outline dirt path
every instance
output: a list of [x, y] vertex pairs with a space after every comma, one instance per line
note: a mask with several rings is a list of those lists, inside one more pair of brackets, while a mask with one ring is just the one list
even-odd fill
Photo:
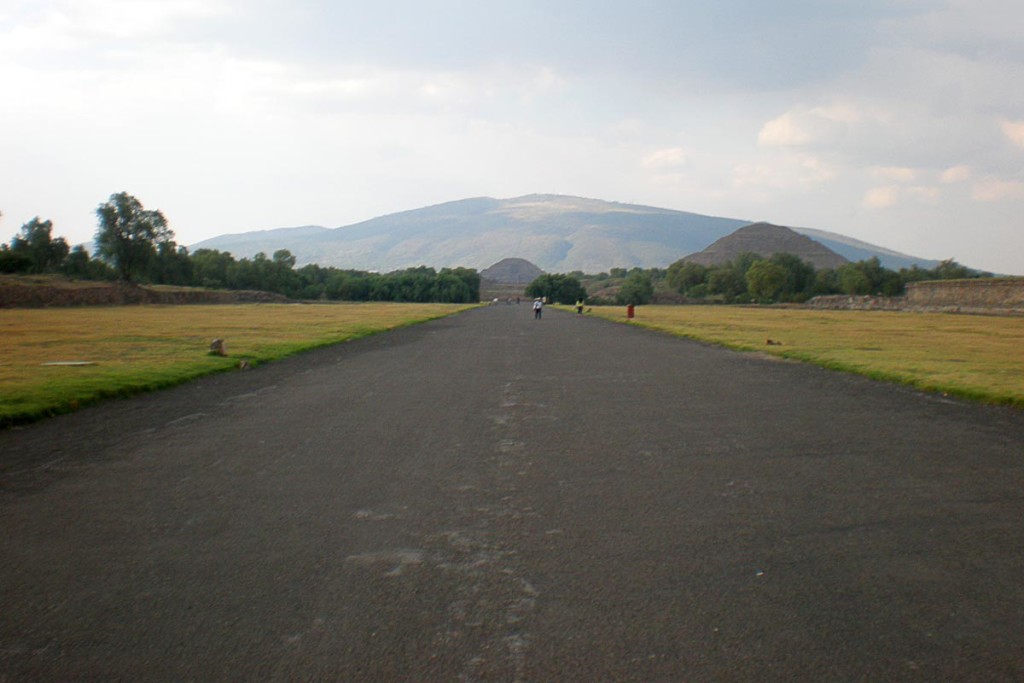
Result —
[[801, 680], [1014, 681], [1024, 679], [1024, 413], [957, 402], [801, 365], [762, 359], [552, 310], [538, 322], [524, 305], [491, 307], [143, 397], [110, 403], [0, 435], [0, 681], [60, 680], [613, 681], [784, 681]]

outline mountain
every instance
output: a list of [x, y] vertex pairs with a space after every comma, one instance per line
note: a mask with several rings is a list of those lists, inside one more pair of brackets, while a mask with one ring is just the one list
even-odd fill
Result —
[[702, 251], [686, 256], [684, 260], [707, 266], [714, 265], [721, 265], [734, 260], [743, 253], [751, 253], [766, 257], [779, 253], [793, 254], [810, 263], [817, 269], [829, 268], [834, 269], [849, 261], [819, 242], [788, 228], [761, 222], [745, 226], [718, 240]]
[[864, 260], [877, 257], [883, 267], [895, 270], [903, 268], [909, 268], [914, 265], [926, 269], [931, 269], [939, 265], [940, 261], [915, 257], [904, 254], [848, 237], [816, 229], [806, 228], [793, 228], [794, 230], [819, 242], [852, 262]]
[[[483, 269], [507, 257], [525, 258], [547, 272], [602, 272], [614, 267], [664, 267], [684, 256], [698, 251], [751, 222], [659, 208], [567, 196], [534, 194], [511, 199], [471, 198], [393, 214], [334, 229], [311, 226], [251, 232], [215, 237], [190, 246], [192, 250], [207, 248], [228, 251], [238, 258], [288, 249], [300, 265], [311, 263], [352, 269], [386, 271], [420, 265], [436, 267], [462, 266]], [[867, 257], [847, 255], [866, 249], [886, 266], [892, 252], [822, 231], [812, 237], [852, 261]], [[921, 259], [898, 254], [913, 263], [929, 263]]]

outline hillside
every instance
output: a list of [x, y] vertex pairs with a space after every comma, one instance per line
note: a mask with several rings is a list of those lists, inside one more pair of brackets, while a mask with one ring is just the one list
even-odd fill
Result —
[[735, 259], [743, 253], [751, 253], [766, 257], [779, 253], [793, 254], [810, 263], [817, 269], [829, 268], [834, 269], [848, 262], [848, 260], [817, 241], [785, 227], [764, 223], [758, 223], [743, 227], [717, 241], [702, 251], [686, 256], [684, 260], [707, 266], [724, 264]]
[[[716, 241], [751, 222], [645, 206], [558, 195], [529, 195], [511, 199], [473, 198], [397, 213], [334, 229], [309, 226], [219, 236], [190, 246], [191, 250], [209, 248], [231, 252], [237, 259], [288, 248], [301, 265], [309, 263], [345, 268], [386, 271], [419, 265], [436, 267], [461, 266], [483, 269], [507, 257], [525, 258], [547, 272], [602, 272], [614, 267], [664, 267], [686, 255], [703, 250]], [[877, 254], [884, 265], [928, 264], [933, 262], [902, 255], [822, 231], [814, 231], [813, 238], [852, 261]]]

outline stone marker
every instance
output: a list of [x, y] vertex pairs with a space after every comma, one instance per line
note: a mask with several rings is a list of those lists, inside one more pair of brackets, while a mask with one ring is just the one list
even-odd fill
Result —
[[224, 339], [219, 338], [213, 340], [210, 345], [210, 352], [215, 355], [226, 356], [226, 345]]

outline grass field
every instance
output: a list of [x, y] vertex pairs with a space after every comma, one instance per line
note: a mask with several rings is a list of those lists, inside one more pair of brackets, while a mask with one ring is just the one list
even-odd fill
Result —
[[[123, 396], [177, 384], [196, 377], [237, 367], [242, 358], [254, 364], [288, 356], [297, 352], [463, 311], [467, 306], [439, 304], [368, 304], [168, 306], [138, 306], [0, 310], [0, 427], [68, 411], [106, 397]], [[225, 338], [227, 357], [209, 355], [209, 344], [215, 338]], [[50, 363], [88, 363], [83, 365], [46, 365]]]
[[[231, 306], [145, 306], [0, 310], [0, 427], [68, 411], [106, 397], [123, 396], [177, 384], [202, 375], [235, 368], [243, 358], [257, 364], [316, 347], [347, 340], [464, 310], [466, 306], [431, 304], [345, 304], [299, 305], [258, 304]], [[977, 400], [1024, 406], [1024, 318], [925, 314], [699, 306], [646, 306], [638, 308], [634, 324], [741, 350], [761, 352]], [[622, 307], [593, 307], [591, 314], [625, 322]], [[209, 342], [216, 337], [226, 339], [227, 358], [208, 354]], [[88, 365], [46, 365], [79, 361]], [[768, 338], [781, 345], [766, 345]]]
[[[1024, 407], [1024, 318], [890, 312], [834, 311], [712, 306], [637, 306], [634, 324], [740, 350], [761, 352], [934, 391], [987, 402]], [[624, 307], [594, 307], [591, 314], [626, 322]], [[766, 344], [769, 339], [780, 345]]]

